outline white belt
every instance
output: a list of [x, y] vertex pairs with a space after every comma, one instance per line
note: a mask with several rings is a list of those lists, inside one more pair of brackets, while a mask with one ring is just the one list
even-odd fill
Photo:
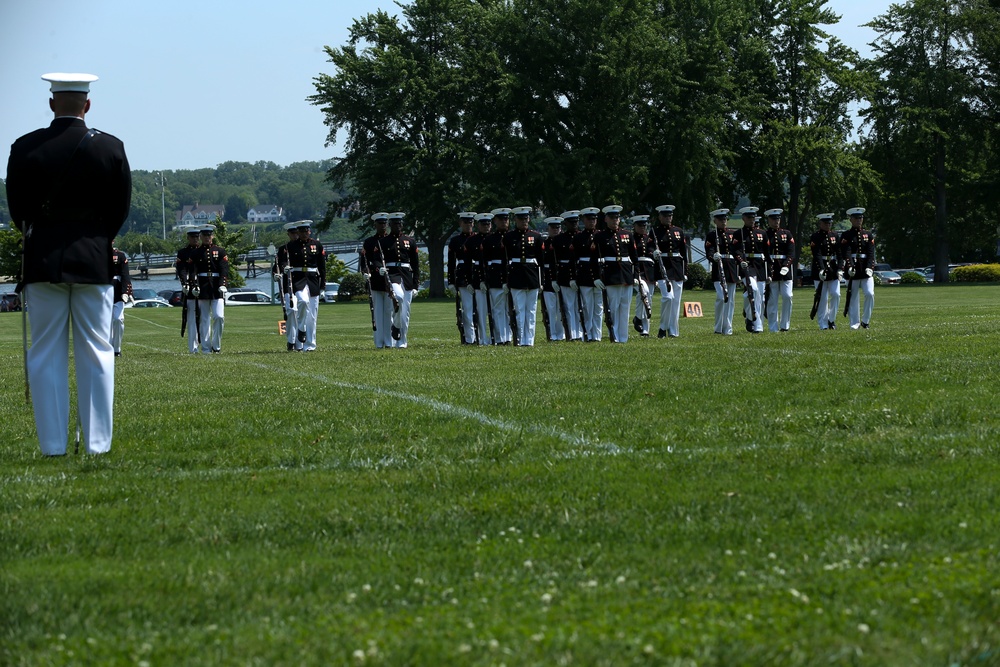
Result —
[[570, 260], [559, 260], [559, 263], [562, 264], [569, 264], [570, 262]]
[[197, 273], [198, 277], [219, 277], [220, 273]]
[[533, 264], [537, 264], [537, 260], [533, 258], [511, 258], [509, 261], [512, 263], [520, 263]]
[[477, 266], [481, 263], [477, 260], [472, 260], [472, 264], [476, 266]]
[[456, 264], [464, 264], [465, 262], [466, 261], [462, 259], [458, 259], [457, 261], [456, 259]]
[[728, 254], [721, 254], [721, 259], [733, 259], [732, 255]]
[[780, 255], [776, 254], [771, 256], [772, 259], [779, 259], [784, 260], [782, 259], [786, 259], [789, 257], [786, 255]]
[[831, 261], [835, 259], [835, 256], [821, 256], [821, 259], [825, 261]]
[[113, 275], [113, 280], [118, 281], [122, 280], [121, 279], [121, 277], [117, 275], [115, 275], [114, 277]]
[[408, 263], [392, 262], [386, 263], [387, 268], [388, 267], [392, 267], [411, 268], [411, 265]]
[[762, 254], [753, 253], [749, 253], [745, 256], [748, 258], [762, 258], [765, 256]]
[[503, 263], [503, 260], [497, 260], [489, 260], [488, 263], [490, 265], [499, 265]]
[[612, 262], [631, 263], [630, 258], [606, 257], [601, 260], [607, 263], [608, 262]]
[[293, 272], [306, 273], [319, 273], [318, 268], [306, 267], [292, 267], [289, 269]]
[[867, 258], [867, 254], [851, 254], [851, 258], [856, 259], [865, 259]]
[[591, 257], [579, 257], [577, 261], [581, 263], [588, 262], [590, 262]]

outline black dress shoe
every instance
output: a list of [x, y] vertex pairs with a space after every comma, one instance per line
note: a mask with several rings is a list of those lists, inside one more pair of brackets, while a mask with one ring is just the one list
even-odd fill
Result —
[[663, 329], [659, 329], [657, 336], [657, 337], [661, 339], [666, 337], [666, 331]]
[[861, 325], [861, 327], [865, 329], [869, 329], [870, 326], [869, 323], [862, 322]]
[[836, 325], [834, 321], [828, 321], [829, 329], [836, 329]]
[[[116, 357], [121, 357], [122, 353], [120, 352], [115, 352], [114, 355]], [[866, 327], [867, 329], [867, 326]]]
[[294, 343], [288, 342], [287, 345], [287, 351], [294, 351], [295, 347]]

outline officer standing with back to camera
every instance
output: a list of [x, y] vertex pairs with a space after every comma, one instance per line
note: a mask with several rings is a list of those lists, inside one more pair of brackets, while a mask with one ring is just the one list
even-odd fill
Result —
[[199, 291], [195, 261], [200, 245], [200, 226], [188, 225], [183, 228], [187, 244], [179, 249], [177, 253], [174, 267], [176, 276], [180, 282], [182, 317], [181, 335], [187, 333], [189, 353], [194, 354], [198, 353], [200, 344], [199, 333], [199, 318], [200, 310], [197, 305], [197, 300]]
[[27, 374], [36, 399], [33, 403], [36, 428], [42, 455], [59, 456], [66, 454], [69, 423], [69, 336], [72, 331], [76, 371], [78, 413], [87, 454], [108, 453], [112, 442], [115, 358], [111, 342], [113, 291], [111, 273], [112, 241], [128, 216], [131, 198], [131, 174], [123, 143], [114, 136], [87, 128], [84, 119], [91, 106], [88, 86], [98, 78], [94, 75], [54, 73], [41, 77], [51, 83], [49, 106], [55, 117], [49, 126], [18, 138], [12, 146], [8, 162], [6, 186], [11, 219], [23, 235], [23, 270], [21, 278], [33, 344], [26, 352]]
[[419, 256], [415, 239], [402, 233], [402, 225], [405, 215], [402, 211], [388, 214], [389, 232], [384, 248], [388, 278], [399, 305], [399, 309], [393, 313], [393, 325], [398, 331], [398, 340], [393, 336], [393, 348], [404, 349], [408, 346], [408, 330], [410, 321], [412, 301], [418, 290], [420, 282]]
[[[846, 210], [852, 226], [841, 235], [840, 253], [850, 282], [850, 299], [848, 304], [850, 328], [854, 330], [861, 328], [868, 329], [873, 311], [874, 299], [874, 273], [876, 262], [874, 236], [869, 230], [864, 229], [864, 216], [866, 208], [857, 207]], [[865, 297], [863, 313], [860, 304], [861, 294]]]
[[661, 205], [656, 207], [658, 224], [653, 234], [656, 244], [653, 254], [656, 261], [654, 265], [657, 285], [661, 293], [661, 311], [658, 338], [670, 337], [675, 338], [679, 336], [679, 321], [684, 284], [687, 278], [688, 252], [688, 238], [681, 228], [673, 224], [675, 207], [671, 205]]
[[781, 218], [783, 210], [779, 208], [765, 210], [768, 227], [766, 231], [770, 254], [767, 283], [765, 290], [765, 313], [771, 333], [789, 331], [792, 306], [794, 271], [796, 255], [795, 240], [790, 231], [781, 227]]
[[296, 313], [296, 306], [291, 278], [291, 265], [289, 261], [289, 247], [294, 248], [298, 241], [297, 221], [284, 224], [288, 242], [279, 247], [276, 252], [272, 273], [273, 280], [279, 285], [285, 319], [286, 343], [287, 351], [302, 351], [303, 343], [298, 340], [298, 327]]
[[220, 353], [224, 324], [224, 299], [228, 291], [228, 277], [229, 265], [226, 251], [214, 243], [215, 225], [204, 225], [200, 231], [201, 245], [195, 257], [195, 266], [198, 282], [198, 308], [200, 312], [199, 332], [202, 354]]
[[825, 213], [817, 216], [819, 228], [810, 238], [810, 247], [812, 251], [812, 276], [816, 290], [812, 315], [817, 319], [820, 330], [835, 329], [840, 300], [840, 250], [837, 236], [831, 229], [834, 213]]
[[126, 303], [132, 300], [132, 294], [133, 288], [129, 273], [127, 256], [113, 245], [112, 264], [112, 275], [114, 292], [111, 334], [111, 341], [115, 357], [120, 357], [125, 326], [124, 309]]
[[388, 212], [377, 212], [370, 216], [375, 228], [375, 233], [364, 241], [359, 258], [359, 271], [368, 283], [372, 298], [375, 321], [373, 336], [376, 349], [389, 349], [393, 347], [393, 341], [399, 338], [399, 331], [393, 324], [393, 314], [399, 308], [390, 284], [383, 248], [389, 243], [387, 231]]
[[448, 284], [456, 290], [456, 302], [461, 320], [462, 345], [475, 345], [477, 338], [474, 299], [474, 288], [472, 282], [472, 256], [468, 242], [473, 233], [472, 227], [476, 216], [476, 212], [465, 211], [458, 213], [459, 223], [459, 232], [448, 241]]
[[743, 308], [746, 330], [751, 333], [761, 333], [763, 329], [764, 308], [762, 283], [766, 281], [769, 256], [766, 234], [757, 225], [759, 207], [749, 206], [740, 209], [743, 227], [735, 231], [734, 237], [747, 265], [744, 276], [749, 278], [750, 289], [743, 291]]

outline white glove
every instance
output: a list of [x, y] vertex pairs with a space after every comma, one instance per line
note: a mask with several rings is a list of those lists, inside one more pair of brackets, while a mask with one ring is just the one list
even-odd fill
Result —
[[556, 282], [555, 280], [550, 283], [555, 293], [559, 293], [560, 291], [560, 287], [557, 280]]
[[274, 282], [281, 282], [282, 278], [281, 274], [277, 273], [273, 275], [273, 278]]
[[685, 274], [683, 277], [683, 281], [687, 281], [688, 279], [688, 275]]
[[127, 293], [123, 295], [123, 301], [126, 303], [130, 303], [130, 302], [134, 303], [135, 300], [133, 295], [128, 293]]
[[485, 292], [488, 291], [488, 286], [486, 282], [481, 282], [480, 285], [480, 289]]
[[418, 289], [415, 289], [411, 290], [411, 297], [417, 297], [419, 291]]
[[740, 261], [740, 268], [745, 271], [749, 270], [748, 269], [748, 264], [746, 261], [742, 261], [741, 263]]
[[634, 279], [633, 284], [633, 285], [635, 288], [639, 288], [640, 282], [638, 279]]
[[569, 285], [571, 290], [575, 292], [579, 289], [577, 281], [573, 280], [571, 280]]
[[838, 279], [843, 278], [843, 271], [838, 271]]
[[721, 260], [722, 257], [720, 253], [719, 252], [715, 252], [713, 255], [713, 261], [717, 261]]
[[779, 275], [783, 276], [787, 276], [789, 272], [789, 267], [785, 266], [786, 267], [782, 267], [779, 271]]
[[603, 290], [605, 289], [605, 285], [602, 280], [598, 279], [594, 279], [594, 287], [599, 288], [597, 289]]
[[191, 295], [191, 290], [190, 286], [184, 285], [181, 290], [184, 295], [189, 296]]
[[849, 278], [853, 278], [855, 274], [855, 270], [852, 266], [847, 269], [847, 274]]
[[868, 268], [865, 270], [866, 276], [871, 277], [872, 277], [873, 273], [872, 269]]
[[378, 272], [380, 276], [386, 276], [387, 274], [387, 269], [385, 266], [381, 266], [380, 268], [379, 266]]
[[192, 296], [197, 299], [200, 295], [200, 288], [197, 286], [195, 286], [191, 288], [191, 296]]
[[654, 248], [652, 254], [654, 258], [658, 259], [660, 258], [662, 254], [660, 250], [658, 248]]
[[768, 285], [772, 283], [772, 279], [769, 275], [766, 279], [766, 284], [768, 284]]
[[223, 295], [224, 297], [228, 292], [228, 288], [224, 285], [223, 285], [218, 288], [219, 293]]
[[369, 282], [371, 278], [371, 274], [366, 272], [362, 274], [364, 279]]
[[502, 285], [502, 291], [505, 296], [509, 294], [510, 290], [508, 284], [507, 285], [506, 283]]

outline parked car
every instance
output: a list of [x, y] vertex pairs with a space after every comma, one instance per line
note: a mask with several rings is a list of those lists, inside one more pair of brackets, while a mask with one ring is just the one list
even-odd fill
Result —
[[892, 267], [887, 263], [876, 263], [875, 268], [875, 272], [882, 271], [893, 271]]
[[897, 272], [889, 270], [877, 270], [873, 273], [880, 279], [880, 284], [885, 285], [896, 285], [901, 283], [901, 276]]
[[20, 296], [14, 292], [4, 293], [0, 299], [0, 312], [15, 312], [21, 310], [21, 303]]
[[335, 302], [339, 291], [339, 283], [327, 283], [325, 289], [319, 297], [320, 302], [332, 303]]
[[272, 302], [269, 295], [259, 291], [234, 291], [226, 294], [224, 301], [227, 306], [265, 305], [270, 305]]
[[133, 287], [133, 296], [135, 300], [162, 299], [162, 298], [155, 290], [148, 288], [137, 288]]
[[173, 307], [163, 299], [158, 298], [156, 299], [141, 299], [124, 304], [126, 308], [168, 308]]

